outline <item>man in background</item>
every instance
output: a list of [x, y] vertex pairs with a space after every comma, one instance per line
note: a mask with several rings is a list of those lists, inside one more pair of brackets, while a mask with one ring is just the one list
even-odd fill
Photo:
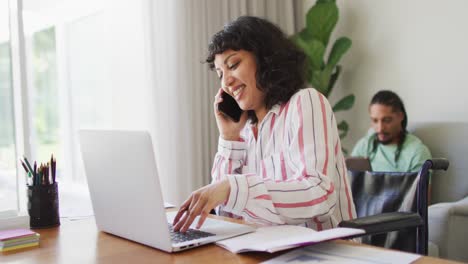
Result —
[[428, 148], [424, 145], [420, 139], [407, 131], [407, 124], [408, 120], [406, 111], [403, 103], [399, 96], [392, 91], [384, 90], [374, 95], [369, 106], [369, 113], [371, 121], [371, 128], [367, 134], [358, 141], [352, 152], [351, 156], [356, 157], [364, 157], [369, 159], [373, 171], [404, 172], [418, 172], [424, 161], [431, 158], [431, 154]]

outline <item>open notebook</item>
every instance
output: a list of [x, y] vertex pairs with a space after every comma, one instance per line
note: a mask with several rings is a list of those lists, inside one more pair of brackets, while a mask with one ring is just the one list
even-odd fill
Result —
[[271, 253], [287, 249], [308, 245], [340, 238], [344, 238], [365, 233], [365, 231], [361, 229], [347, 228], [336, 228], [320, 231], [315, 231], [309, 228], [292, 225], [282, 225], [278, 226], [260, 227], [254, 233], [246, 234], [241, 236], [219, 241], [216, 244], [229, 250], [234, 253], [238, 253], [252, 251], [263, 251]]

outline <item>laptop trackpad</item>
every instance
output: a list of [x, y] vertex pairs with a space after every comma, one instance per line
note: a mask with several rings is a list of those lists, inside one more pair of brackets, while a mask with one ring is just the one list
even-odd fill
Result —
[[[199, 230], [215, 234], [218, 236], [223, 236], [225, 235], [230, 237], [234, 235], [232, 234], [239, 235], [244, 233], [253, 232], [255, 228], [247, 225], [234, 223], [217, 219], [207, 218], [202, 226]], [[169, 223], [172, 223], [173, 219], [174, 219], [177, 212], [176, 211], [172, 212], [168, 212], [166, 215]], [[199, 216], [197, 216], [190, 227], [191, 228], [195, 229], [199, 219]]]

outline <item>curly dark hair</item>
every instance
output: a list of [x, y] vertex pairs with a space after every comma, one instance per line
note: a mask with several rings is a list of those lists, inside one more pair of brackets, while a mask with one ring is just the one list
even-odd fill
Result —
[[[257, 86], [265, 95], [265, 104], [268, 109], [277, 104], [286, 102], [300, 89], [304, 88], [307, 67], [306, 56], [303, 51], [299, 48], [290, 40], [285, 35], [278, 26], [264, 19], [250, 16], [241, 16], [227, 25], [220, 31], [213, 36], [208, 47], [208, 55], [205, 61], [209, 64], [210, 70], [214, 69], [214, 60], [216, 55], [222, 53], [227, 50], [244, 50], [253, 53], [257, 66], [256, 78]], [[250, 120], [254, 123], [259, 122], [253, 111], [249, 111], [248, 114]]]

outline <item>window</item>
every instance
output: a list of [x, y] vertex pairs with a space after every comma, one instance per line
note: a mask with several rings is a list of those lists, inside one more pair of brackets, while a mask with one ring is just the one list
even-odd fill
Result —
[[[15, 48], [12, 56], [10, 50], [8, 11], [7, 1], [1, 1], [0, 12], [0, 211], [21, 209], [26, 210], [24, 181], [25, 175], [24, 171], [17, 163], [17, 157], [27, 151], [31, 161], [48, 162], [52, 153], [57, 159], [57, 179], [59, 186], [60, 212], [61, 216], [85, 216], [92, 213], [88, 195], [85, 176], [79, 148], [77, 131], [81, 128], [94, 128], [145, 129], [147, 125], [144, 112], [147, 113], [147, 104], [141, 102], [148, 98], [147, 91], [143, 92], [146, 57], [143, 50], [143, 39], [142, 1], [124, 0], [112, 1], [80, 0], [22, 0], [22, 7], [23, 37], [21, 42], [24, 47], [25, 59], [21, 66], [28, 84], [24, 87], [16, 87], [16, 67], [11, 67], [11, 56], [16, 63]], [[19, 116], [15, 116], [19, 104], [27, 107]], [[21, 0], [9, 0], [15, 3]], [[23, 179], [19, 185], [17, 179]]]
[[33, 137], [35, 141], [35, 160], [47, 162], [53, 153], [58, 157], [63, 157], [61, 150], [59, 112], [58, 102], [57, 79], [56, 47], [55, 28], [50, 27], [33, 33], [27, 41], [31, 46], [29, 59], [32, 70], [32, 74], [30, 74], [30, 86], [33, 90], [31, 94], [33, 95], [32, 122]]
[[59, 183], [60, 209], [61, 216], [85, 216], [92, 213], [81, 160], [76, 132], [83, 125], [89, 128], [104, 124], [102, 116], [109, 117], [109, 111], [101, 111], [102, 106], [107, 104], [104, 96], [100, 96], [108, 85], [101, 81], [106, 75], [106, 65], [102, 65], [100, 58], [104, 52], [102, 42], [93, 37], [104, 35], [102, 31], [96, 34], [96, 30], [103, 29], [105, 24], [103, 8], [103, 3], [83, 1], [41, 1], [25, 0], [23, 7], [24, 35], [26, 50], [26, 65], [28, 81], [28, 88], [30, 116], [31, 159], [44, 163], [50, 160], [52, 154], [57, 158], [57, 179]]
[[[9, 14], [8, 1], [1, 1], [0, 12], [0, 106], [0, 179], [0, 211], [25, 209], [25, 199], [17, 199], [25, 193], [17, 181], [17, 177], [26, 177], [23, 170], [16, 171], [18, 155], [24, 155], [22, 148], [16, 154], [15, 135], [15, 118], [23, 118], [29, 122], [26, 133], [30, 151], [29, 160], [46, 163], [53, 154], [57, 159], [57, 180], [59, 184], [61, 216], [91, 214], [80, 156], [77, 146], [76, 130], [83, 125], [89, 127], [105, 124], [110, 112], [101, 109], [106, 106], [106, 84], [101, 81], [106, 72], [98, 55], [103, 52], [103, 46], [93, 42], [93, 35], [104, 35], [97, 30], [104, 28], [103, 7], [102, 3], [89, 3], [81, 1], [41, 1], [23, 0], [22, 15], [26, 63], [20, 66], [25, 69], [27, 80], [26, 99], [18, 101], [28, 104], [29, 113], [23, 113], [26, 117], [14, 117], [14, 106], [13, 89], [21, 89], [12, 85], [12, 77], [9, 34]], [[81, 208], [77, 212], [76, 207]]]
[[9, 10], [7, 1], [0, 1], [0, 211], [9, 210], [17, 210], [17, 202], [16, 188], [17, 190], [16, 164], [15, 157], [17, 157], [16, 153], [15, 138], [15, 129], [13, 109], [13, 97], [11, 64], [9, 24]]

